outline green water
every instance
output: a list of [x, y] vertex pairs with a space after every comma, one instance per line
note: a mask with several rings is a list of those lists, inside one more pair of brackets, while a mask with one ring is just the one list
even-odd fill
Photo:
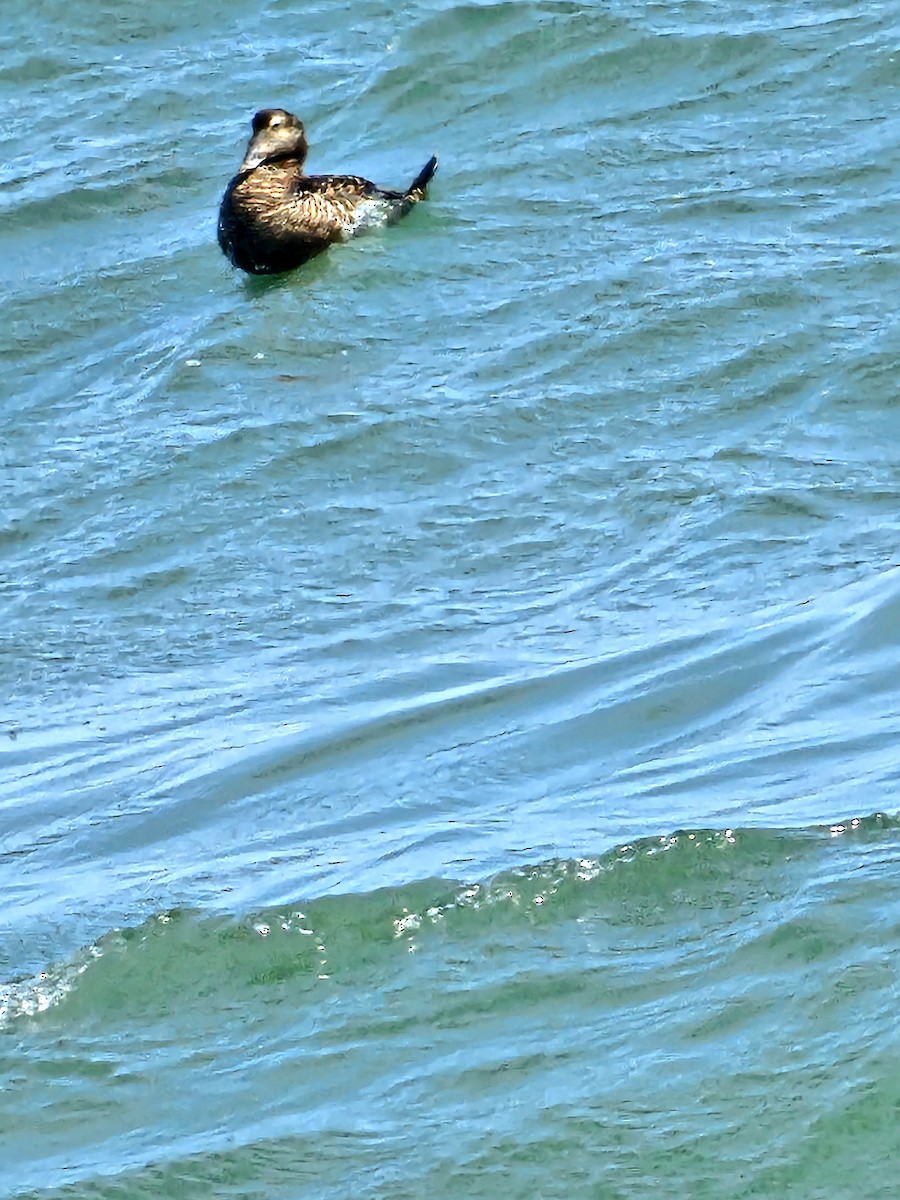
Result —
[[[898, 1153], [898, 777], [900, 610], [897, 367], [900, 14], [882, 3], [674, 4], [279, 2], [124, 6], [9, 2], [0, 34], [2, 335], [0, 345], [0, 1197], [635, 1197], [893, 1197]], [[335, 249], [290, 277], [253, 281], [232, 271], [215, 246], [216, 210], [259, 107], [296, 110], [311, 138], [310, 171], [351, 171], [397, 187], [437, 151], [441, 163], [428, 200], [399, 226]]]
[[[0, 1146], [25, 1196], [389, 1195], [630, 1195], [651, 1189], [665, 1195], [891, 1195], [897, 1144], [896, 1010], [900, 922], [897, 827], [884, 817], [839, 830], [690, 832], [629, 844], [598, 858], [554, 862], [499, 874], [490, 883], [463, 888], [434, 880], [230, 920], [185, 912], [160, 913], [138, 927], [109, 934], [29, 992], [47, 1008], [15, 1018], [15, 1049], [4, 1050], [0, 1068], [17, 1101], [4, 1123]], [[60, 1192], [42, 1184], [77, 1177]]]

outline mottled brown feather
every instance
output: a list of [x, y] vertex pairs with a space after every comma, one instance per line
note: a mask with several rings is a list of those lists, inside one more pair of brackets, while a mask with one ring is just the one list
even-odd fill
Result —
[[407, 191], [389, 191], [357, 176], [306, 176], [303, 169], [307, 146], [302, 124], [284, 109], [257, 112], [241, 171], [228, 184], [220, 209], [218, 237], [222, 250], [237, 267], [254, 274], [280, 273], [295, 268], [335, 242], [347, 240], [367, 224], [395, 222], [423, 197], [437, 162], [433, 157]]

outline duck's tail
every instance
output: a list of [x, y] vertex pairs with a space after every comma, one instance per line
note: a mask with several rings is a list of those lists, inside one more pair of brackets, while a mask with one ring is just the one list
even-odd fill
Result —
[[425, 198], [427, 186], [435, 173], [438, 161], [437, 156], [433, 155], [417, 176], [406, 192], [405, 198], [410, 200], [417, 201]]
[[425, 198], [427, 187], [435, 172], [438, 161], [437, 156], [432, 156], [405, 192], [381, 193], [392, 201], [392, 209], [387, 221], [392, 224], [404, 217], [416, 203]]

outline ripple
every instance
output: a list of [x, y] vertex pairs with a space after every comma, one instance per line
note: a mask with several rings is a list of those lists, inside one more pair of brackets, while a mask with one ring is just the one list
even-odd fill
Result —
[[[897, 338], [890, 300], [896, 267], [895, 20], [885, 6], [767, 4], [749, 11], [677, 4], [369, 2], [350, 10], [228, 0], [213, 25], [195, 8], [135, 11], [97, 27], [95, 5], [56, 6], [51, 48], [22, 3], [7, 13], [0, 94], [5, 99], [0, 277], [13, 302], [1, 346], [0, 739], [6, 1057], [0, 1071], [17, 1098], [0, 1131], [6, 1195], [208, 1193], [226, 1185], [271, 1196], [354, 1188], [361, 1195], [615, 1193], [877, 1194], [876, 1166], [890, 1157], [892, 946], [895, 924], [893, 818], [842, 818], [896, 808]], [[354, 170], [391, 184], [437, 150], [442, 163], [428, 204], [385, 233], [339, 247], [296, 274], [268, 282], [237, 277], [215, 246], [217, 200], [243, 149], [249, 113], [283, 103], [305, 118], [314, 170]]]

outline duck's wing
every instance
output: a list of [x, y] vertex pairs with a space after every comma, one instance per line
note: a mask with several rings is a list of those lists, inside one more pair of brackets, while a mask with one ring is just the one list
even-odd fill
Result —
[[425, 197], [427, 185], [435, 171], [437, 159], [433, 156], [405, 192], [382, 189], [363, 177], [344, 175], [301, 176], [292, 186], [289, 200], [284, 206], [285, 217], [289, 214], [289, 223], [293, 231], [308, 237], [328, 242], [346, 239], [367, 229], [395, 222], [404, 216], [417, 202]]
[[314, 237], [327, 241], [336, 241], [351, 235], [358, 224], [360, 209], [378, 195], [378, 189], [370, 181], [354, 176], [306, 176], [297, 180], [291, 195], [289, 204], [292, 225]]

